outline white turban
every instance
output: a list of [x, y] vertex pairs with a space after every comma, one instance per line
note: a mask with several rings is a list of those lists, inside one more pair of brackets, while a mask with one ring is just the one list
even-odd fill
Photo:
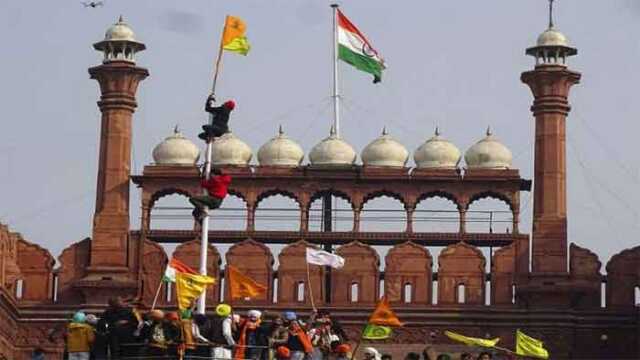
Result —
[[260, 319], [262, 314], [260, 311], [256, 310], [249, 310], [247, 314], [249, 318], [253, 318]]
[[363, 352], [365, 353], [363, 354], [368, 354], [374, 357], [375, 360], [377, 360], [381, 359], [381, 355], [380, 354], [375, 348], [371, 347], [366, 347]]

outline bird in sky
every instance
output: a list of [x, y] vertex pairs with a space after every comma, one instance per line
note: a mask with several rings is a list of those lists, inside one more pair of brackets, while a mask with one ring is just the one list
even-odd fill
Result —
[[84, 8], [92, 7], [90, 8], [95, 8], [100, 7], [104, 5], [104, 1], [92, 1], [88, 2], [80, 2], [86, 7]]

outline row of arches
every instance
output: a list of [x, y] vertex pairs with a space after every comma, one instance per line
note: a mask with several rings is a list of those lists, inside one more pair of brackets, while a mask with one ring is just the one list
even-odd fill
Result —
[[[212, 229], [226, 230], [309, 231], [321, 231], [406, 232], [426, 232], [455, 233], [459, 232], [492, 233], [516, 232], [518, 228], [517, 219], [507, 203], [499, 199], [488, 197], [476, 200], [463, 211], [448, 198], [437, 196], [422, 199], [414, 208], [408, 209], [397, 199], [383, 195], [370, 199], [359, 209], [353, 209], [352, 205], [342, 197], [331, 195], [313, 200], [304, 211], [295, 200], [282, 194], [273, 194], [261, 200], [256, 208], [247, 207], [243, 199], [233, 195], [227, 197], [220, 208], [212, 212], [210, 225]], [[158, 199], [148, 211], [148, 229], [159, 230], [163, 229], [188, 230], [195, 228], [191, 216], [191, 205], [187, 202], [187, 197], [180, 194], [171, 194]], [[326, 201], [329, 202], [330, 209], [327, 213]]]
[[[513, 305], [515, 301], [514, 285], [515, 273], [515, 252], [512, 246], [495, 251], [490, 286], [487, 282], [486, 259], [480, 250], [465, 243], [460, 243], [444, 248], [438, 258], [437, 281], [434, 277], [434, 260], [429, 250], [422, 246], [409, 242], [395, 246], [389, 250], [384, 259], [384, 272], [380, 271], [381, 260], [377, 252], [370, 246], [357, 242], [352, 242], [336, 249], [336, 253], [345, 258], [345, 268], [328, 270], [323, 267], [311, 266], [308, 274], [305, 259], [306, 248], [313, 245], [300, 241], [284, 247], [278, 256], [279, 264], [275, 272], [273, 254], [267, 246], [251, 240], [246, 240], [230, 247], [226, 253], [226, 264], [231, 264], [258, 282], [268, 287], [268, 292], [255, 299], [235, 300], [235, 304], [274, 304], [292, 306], [310, 306], [312, 296], [315, 304], [328, 304], [332, 306], [356, 306], [375, 303], [383, 293], [392, 303], [401, 303], [408, 306], [453, 305]], [[143, 298], [152, 301], [161, 272], [167, 260], [167, 256], [161, 246], [145, 241], [143, 272]], [[219, 274], [220, 279], [208, 295], [211, 302], [228, 301], [226, 269], [222, 269], [220, 252], [211, 245], [209, 251], [209, 274]], [[191, 266], [197, 266], [199, 244], [198, 240], [179, 245], [172, 255]], [[172, 303], [171, 289], [163, 289], [162, 298], [167, 306]], [[330, 293], [325, 293], [327, 281], [330, 285]]]

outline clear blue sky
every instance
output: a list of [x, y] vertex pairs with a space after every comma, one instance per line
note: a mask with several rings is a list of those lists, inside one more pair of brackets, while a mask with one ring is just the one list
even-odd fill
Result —
[[[283, 125], [286, 132], [308, 150], [328, 133], [331, 112], [327, 102], [331, 87], [330, 14], [329, 1], [224, 1], [106, 0], [104, 8], [85, 8], [76, 0], [52, 1], [7, 0], [0, 2], [0, 31], [3, 49], [0, 69], [3, 129], [0, 133], [0, 221], [58, 255], [63, 248], [90, 235], [95, 196], [99, 115], [95, 102], [99, 95], [96, 83], [88, 78], [87, 68], [100, 63], [101, 56], [91, 48], [121, 13], [149, 49], [138, 56], [138, 64], [147, 67], [152, 75], [139, 87], [139, 107], [134, 120], [132, 169], [138, 174], [151, 160], [151, 151], [177, 124], [193, 140], [203, 119], [202, 104], [210, 85], [213, 59], [225, 13], [235, 14], [247, 20], [253, 50], [247, 58], [227, 54], [219, 86], [221, 96], [235, 98], [239, 105], [233, 121], [234, 132], [256, 150]], [[436, 124], [463, 151], [483, 136], [487, 124], [515, 155], [514, 164], [527, 179], [532, 176], [533, 119], [529, 111], [532, 96], [519, 79], [520, 72], [533, 68], [533, 60], [523, 54], [547, 25], [547, 2], [543, 0], [341, 1], [342, 9], [368, 36], [390, 65], [381, 84], [373, 86], [369, 76], [342, 65], [344, 97], [347, 101], [341, 132], [358, 152], [385, 126], [412, 151], [431, 135]], [[584, 75], [582, 84], [573, 89], [571, 100], [574, 109], [568, 122], [568, 176], [570, 241], [596, 251], [604, 262], [615, 252], [637, 245], [640, 172], [637, 158], [640, 106], [637, 97], [640, 56], [640, 3], [635, 0], [558, 0], [556, 15], [557, 26], [581, 52], [569, 65]], [[137, 220], [139, 204], [138, 190], [132, 190], [132, 217]], [[531, 211], [523, 208], [523, 231], [529, 232]], [[529, 195], [523, 193], [523, 202], [530, 206]]]

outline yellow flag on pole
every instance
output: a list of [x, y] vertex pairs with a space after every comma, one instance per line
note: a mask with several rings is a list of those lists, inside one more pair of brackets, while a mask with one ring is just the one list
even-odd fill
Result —
[[198, 298], [206, 289], [206, 285], [215, 284], [215, 278], [204, 275], [202, 275], [183, 273], [178, 272], [176, 275], [176, 295], [179, 309], [182, 310], [189, 309], [194, 299]]
[[549, 357], [548, 351], [544, 347], [543, 342], [527, 335], [522, 332], [518, 329], [516, 333], [516, 354], [518, 355], [538, 358], [543, 359], [548, 359]]
[[475, 346], [491, 348], [495, 346], [500, 340], [500, 338], [488, 339], [469, 337], [453, 332], [449, 331], [445, 331], [445, 335], [451, 339], [469, 346]]
[[259, 283], [242, 273], [235, 267], [231, 265], [227, 265], [229, 284], [231, 299], [236, 299], [255, 298], [261, 294], [265, 293], [267, 291], [267, 287]]
[[250, 49], [250, 45], [246, 36], [246, 25], [243, 20], [235, 16], [227, 15], [222, 38], [222, 48], [225, 50], [238, 53], [246, 56]]

